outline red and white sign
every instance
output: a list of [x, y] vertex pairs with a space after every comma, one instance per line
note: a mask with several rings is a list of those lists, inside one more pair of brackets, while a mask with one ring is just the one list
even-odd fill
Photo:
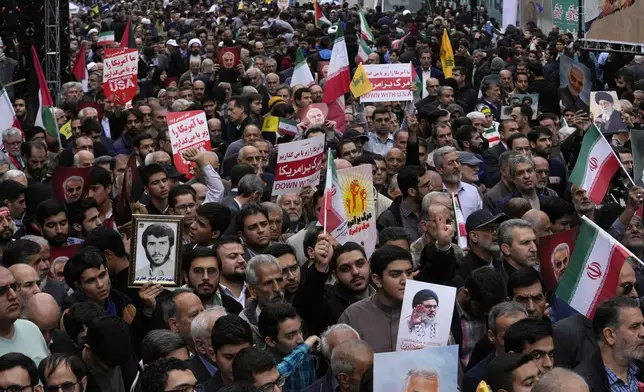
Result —
[[170, 136], [175, 166], [179, 172], [183, 173], [190, 176], [190, 168], [191, 162], [184, 160], [182, 156], [182, 152], [189, 148], [196, 148], [207, 151], [211, 151], [210, 138], [205, 111], [188, 111], [186, 112], [169, 112], [167, 116], [168, 124], [168, 128]]
[[360, 97], [360, 102], [378, 102], [401, 101], [413, 101], [413, 92], [408, 89], [412, 81], [412, 66], [409, 62], [405, 64], [374, 64], [364, 65], [365, 71], [374, 88], [372, 91]]
[[103, 87], [106, 99], [114, 103], [123, 104], [133, 99], [137, 92], [137, 85], [138, 63], [139, 58], [137, 49], [128, 49], [106, 48], [104, 52]]
[[272, 195], [277, 195], [293, 193], [298, 193], [303, 188], [308, 185], [314, 187], [319, 184], [323, 158], [325, 137], [323, 134], [309, 139], [281, 144], [279, 146], [277, 161], [273, 186]]

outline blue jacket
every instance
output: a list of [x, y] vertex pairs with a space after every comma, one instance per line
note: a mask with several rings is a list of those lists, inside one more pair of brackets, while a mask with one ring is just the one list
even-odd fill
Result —
[[[431, 77], [438, 79], [441, 84], [444, 82], [445, 77], [443, 72], [439, 69], [432, 66], [431, 68], [430, 66], [431, 72]], [[416, 73], [421, 80], [422, 83], [422, 66], [419, 66], [415, 68]]]

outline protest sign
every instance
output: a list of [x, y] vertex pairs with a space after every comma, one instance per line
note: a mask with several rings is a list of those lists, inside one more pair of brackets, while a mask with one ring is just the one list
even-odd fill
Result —
[[410, 351], [400, 351], [374, 354], [373, 381], [373, 392], [412, 391], [426, 391], [430, 392], [447, 391], [459, 391], [458, 384], [458, 345], [447, 346]]
[[348, 229], [348, 241], [352, 241], [361, 245], [365, 250], [367, 257], [370, 257], [375, 249], [378, 233], [376, 225], [376, 201], [377, 197], [374, 193], [371, 165], [366, 164], [337, 171], [340, 188], [340, 193], [342, 198]]
[[119, 104], [124, 104], [133, 99], [137, 91], [138, 60], [139, 60], [137, 49], [128, 49], [106, 48], [104, 52], [103, 85], [103, 89], [107, 100]]
[[289, 0], [277, 0], [277, 4], [279, 9], [282, 11], [286, 10], [289, 6]]
[[579, 226], [565, 231], [539, 238], [538, 252], [540, 261], [540, 272], [546, 286], [545, 290], [550, 290], [554, 289], [568, 266], [579, 231]]
[[532, 115], [531, 120], [536, 120], [538, 115], [539, 95], [537, 94], [518, 94], [514, 93], [509, 98], [509, 105], [505, 106], [502, 106], [501, 117], [502, 120], [508, 119], [512, 119], [512, 110], [515, 105], [524, 105], [529, 106], [532, 110]]
[[622, 119], [621, 106], [616, 91], [598, 91], [600, 92], [591, 91], [590, 103], [591, 121], [594, 121], [597, 126], [603, 134], [612, 134], [622, 132], [628, 132], [628, 127]]
[[562, 107], [576, 111], [581, 110], [585, 112], [589, 112], [590, 93], [592, 85], [592, 79], [590, 69], [581, 63], [567, 56], [559, 56], [560, 68], [560, 83], [559, 96]]
[[297, 193], [305, 186], [310, 185], [314, 187], [319, 184], [324, 151], [325, 135], [320, 135], [312, 138], [279, 145], [272, 195], [278, 195], [290, 193]]
[[396, 351], [406, 351], [447, 345], [453, 313], [456, 291], [453, 287], [408, 280], [406, 284], [397, 338]]
[[368, 80], [372, 83], [373, 87], [372, 91], [360, 97], [360, 102], [377, 102], [400, 101], [413, 101], [413, 92], [409, 90], [412, 80], [412, 65], [408, 63], [406, 64], [373, 64], [365, 65], [364, 67]]
[[189, 148], [196, 148], [207, 151], [211, 151], [210, 138], [205, 111], [188, 111], [186, 112], [169, 112], [167, 117], [168, 123], [168, 128], [170, 136], [175, 166], [179, 172], [190, 175], [190, 162], [186, 161], [182, 156], [182, 152]]

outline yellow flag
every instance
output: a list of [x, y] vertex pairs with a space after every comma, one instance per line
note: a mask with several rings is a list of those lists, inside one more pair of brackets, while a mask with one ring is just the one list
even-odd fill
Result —
[[350, 89], [352, 93], [356, 98], [371, 92], [374, 88], [367, 75], [362, 64], [359, 64], [357, 69], [350, 84]]
[[64, 136], [68, 139], [70, 138], [72, 134], [71, 131], [71, 121], [69, 121], [59, 128], [59, 133]]
[[444, 29], [441, 42], [440, 53], [440, 59], [442, 67], [443, 72], [446, 78], [452, 77], [452, 73], [454, 66], [454, 57], [452, 48], [450, 40], [446, 29]]
[[242, 10], [244, 9], [244, 5], [243, 1], [240, 1], [238, 6], [238, 10]]
[[279, 128], [279, 120], [280, 118], [276, 116], [266, 116], [264, 119], [262, 127], [262, 131], [269, 132], [277, 132]]
[[100, 14], [99, 13], [99, 7], [100, 6], [96, 5], [91, 8], [91, 12], [92, 16]]
[[487, 383], [485, 381], [481, 381], [478, 385], [476, 391], [477, 392], [491, 392], [491, 390]]

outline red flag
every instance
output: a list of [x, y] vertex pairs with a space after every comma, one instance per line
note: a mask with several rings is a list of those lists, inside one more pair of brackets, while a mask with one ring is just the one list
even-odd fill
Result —
[[73, 66], [72, 72], [77, 81], [81, 81], [86, 79], [86, 62], [85, 45], [81, 44], [78, 54], [74, 63], [74, 68]]
[[579, 226], [566, 231], [557, 233], [539, 238], [538, 252], [540, 261], [540, 273], [546, 285], [546, 290], [554, 289], [557, 285], [568, 265], [579, 233]]
[[127, 23], [122, 37], [120, 42], [119, 47], [124, 48], [129, 48], [133, 49], [136, 48], [136, 45], [134, 33], [131, 21], [131, 18], [128, 17]]

